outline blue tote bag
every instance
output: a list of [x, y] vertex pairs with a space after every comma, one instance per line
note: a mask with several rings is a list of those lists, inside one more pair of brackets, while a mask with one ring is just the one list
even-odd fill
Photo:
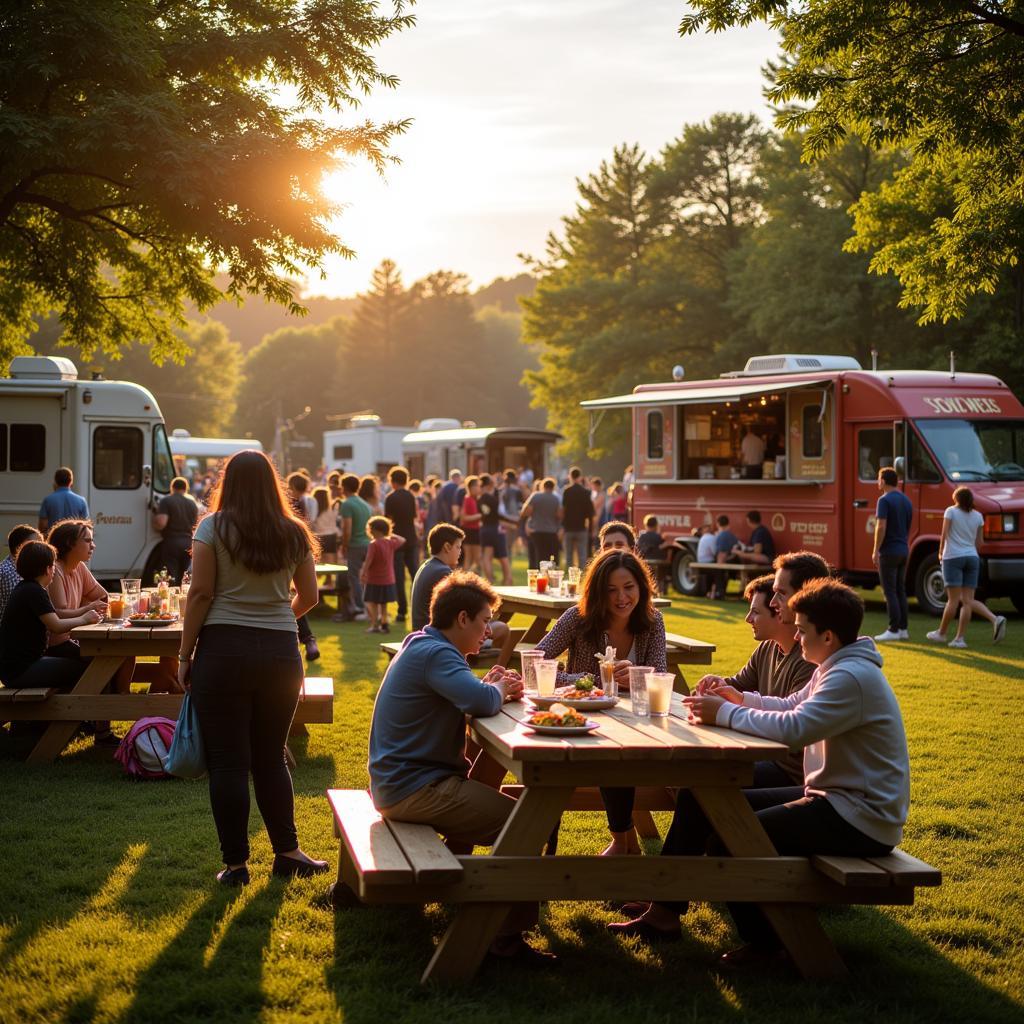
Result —
[[197, 714], [191, 700], [191, 694], [188, 690], [184, 695], [173, 738], [167, 757], [166, 772], [182, 778], [197, 779], [203, 777], [207, 772], [205, 754]]

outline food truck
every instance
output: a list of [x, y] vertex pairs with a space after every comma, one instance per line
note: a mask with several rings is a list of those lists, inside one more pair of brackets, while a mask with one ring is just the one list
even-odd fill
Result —
[[428, 420], [421, 422], [418, 430], [406, 434], [402, 440], [403, 460], [413, 477], [422, 479], [430, 473], [445, 478], [453, 468], [468, 474], [500, 473], [507, 469], [530, 468], [538, 479], [544, 476], [550, 461], [550, 448], [563, 437], [558, 432], [536, 428], [500, 427], [480, 427], [470, 424], [459, 425], [458, 421]]
[[216, 473], [228, 457], [242, 450], [263, 450], [260, 440], [249, 438], [222, 438], [194, 437], [184, 428], [176, 428], [171, 433], [169, 440], [176, 473], [190, 479], [206, 473]]
[[175, 470], [160, 408], [149, 390], [130, 382], [96, 379], [80, 380], [74, 362], [62, 357], [20, 356], [11, 360], [10, 378], [0, 379], [0, 539], [17, 523], [36, 524], [41, 501], [52, 490], [55, 470], [66, 465], [74, 472], [74, 490], [87, 500], [94, 526], [96, 550], [89, 567], [97, 578], [106, 583], [125, 577], [149, 577], [156, 569], [161, 536], [152, 529], [151, 513], [157, 499], [169, 493]]
[[[740, 540], [747, 539], [746, 512], [757, 509], [781, 552], [805, 549], [818, 552], [851, 584], [874, 588], [879, 581], [871, 561], [879, 468], [893, 466], [914, 509], [907, 574], [908, 590], [925, 610], [938, 614], [945, 602], [937, 551], [944, 512], [957, 485], [970, 486], [984, 521], [981, 588], [989, 596], [1007, 596], [1024, 611], [1024, 407], [1001, 380], [987, 374], [909, 370], [867, 371], [852, 358], [820, 355], [774, 355], [751, 358], [744, 368], [712, 380], [643, 384], [630, 394], [581, 402], [596, 419], [607, 409], [632, 409], [635, 480], [631, 493], [631, 519], [638, 528], [647, 514], [656, 514], [662, 534], [676, 542], [671, 574], [675, 587], [686, 595], [696, 592], [694, 529], [725, 513]], [[751, 428], [763, 442], [764, 458], [759, 472], [741, 462], [742, 440]]]

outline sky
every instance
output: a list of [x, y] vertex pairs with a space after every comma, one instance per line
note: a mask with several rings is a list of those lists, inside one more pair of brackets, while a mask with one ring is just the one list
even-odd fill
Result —
[[391, 152], [402, 159], [381, 177], [367, 165], [356, 162], [326, 183], [328, 194], [347, 205], [335, 225], [343, 241], [358, 253], [354, 260], [330, 259], [327, 279], [308, 282], [307, 295], [349, 296], [366, 289], [373, 268], [386, 258], [395, 260], [407, 284], [441, 268], [463, 272], [478, 286], [525, 270], [519, 254], [543, 255], [545, 238], [576, 205], [575, 181], [596, 170], [618, 144], [637, 142], [653, 157], [689, 123], [703, 121], [718, 111], [754, 113], [769, 121], [760, 68], [776, 53], [773, 33], [764, 25], [681, 39], [676, 31], [686, 5], [681, 0], [422, 0], [413, 7], [418, 25], [387, 40], [374, 54], [381, 69], [402, 79], [396, 90], [379, 90], [364, 103], [355, 118], [379, 121], [413, 118], [411, 129], [392, 143]]

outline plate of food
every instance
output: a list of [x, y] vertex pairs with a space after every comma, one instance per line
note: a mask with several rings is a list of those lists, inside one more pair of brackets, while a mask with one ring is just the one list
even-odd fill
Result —
[[129, 617], [127, 625], [137, 627], [166, 627], [179, 624], [179, 617], [168, 613], [150, 612], [148, 613], [138, 613]]
[[527, 730], [543, 735], [562, 736], [585, 735], [600, 727], [599, 723], [586, 718], [576, 710], [558, 702], [546, 709], [534, 711], [523, 723]]
[[526, 694], [531, 703], [538, 708], [546, 709], [559, 702], [572, 709], [586, 711], [604, 709], [614, 707], [618, 702], [618, 698], [607, 694], [596, 682], [593, 676], [588, 674], [574, 683], [556, 689], [552, 695], [541, 696], [532, 691]]

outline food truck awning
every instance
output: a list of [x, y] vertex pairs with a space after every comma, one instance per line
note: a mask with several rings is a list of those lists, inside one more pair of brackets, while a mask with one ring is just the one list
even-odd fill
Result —
[[793, 390], [826, 383], [832, 378], [802, 378], [770, 383], [747, 381], [741, 383], [733, 382], [724, 385], [695, 388], [670, 387], [580, 402], [582, 407], [595, 411], [643, 406], [651, 406], [716, 403], [736, 400], [753, 395], [760, 395]]
[[537, 428], [511, 428], [485, 427], [483, 428], [463, 428], [428, 431], [416, 431], [405, 435], [402, 440], [403, 446], [421, 445], [426, 446], [485, 445], [488, 440], [529, 441], [541, 441], [554, 443], [562, 439], [562, 435], [556, 432]]

